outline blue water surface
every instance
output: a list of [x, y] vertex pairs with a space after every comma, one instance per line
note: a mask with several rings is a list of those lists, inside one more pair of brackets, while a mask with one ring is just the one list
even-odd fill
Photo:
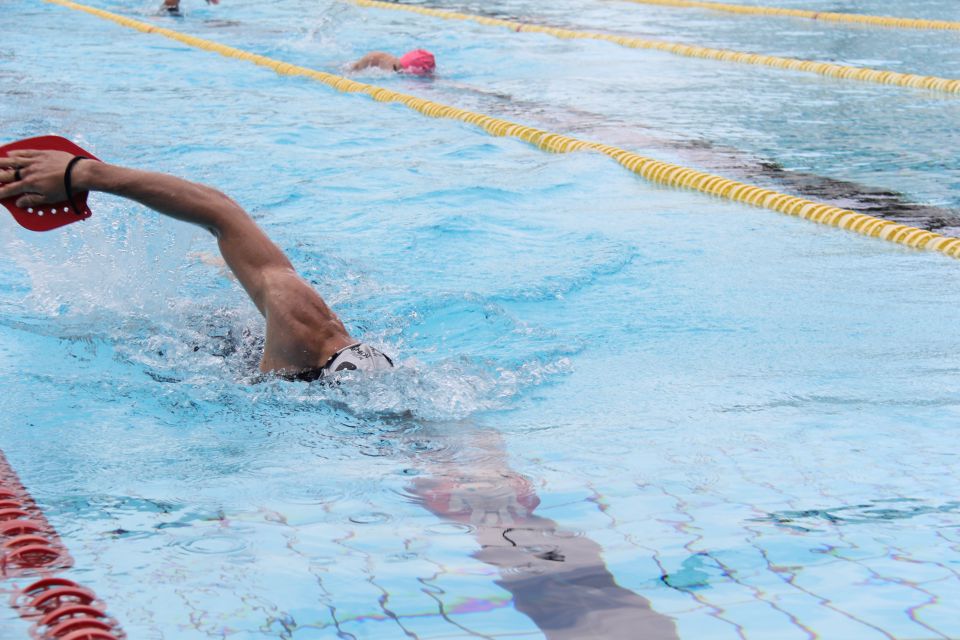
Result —
[[[358, 336], [382, 349], [400, 364], [396, 371], [331, 387], [255, 377], [264, 324], [240, 288], [215, 263], [216, 246], [209, 234], [110, 196], [92, 195], [93, 219], [44, 235], [0, 224], [0, 446], [75, 557], [67, 576], [95, 590], [131, 638], [636, 638], [629, 621], [644, 607], [651, 638], [960, 638], [960, 499], [956, 498], [960, 367], [955, 362], [960, 290], [956, 261], [689, 192], [652, 186], [598, 154], [556, 155], [446, 121], [133, 31], [53, 4], [18, 1], [0, 11], [0, 141], [58, 132], [107, 161], [172, 173], [217, 186], [245, 206]], [[96, 6], [288, 61], [338, 73], [365, 51], [430, 47], [441, 64], [434, 80], [367, 71], [353, 77], [424, 97], [694, 165], [748, 173], [762, 164], [891, 191], [946, 212], [957, 206], [957, 100], [951, 96], [691, 59], [324, 2], [227, 0], [217, 7], [184, 0], [184, 18], [156, 17], [153, 3], [98, 0]], [[688, 42], [949, 76], [959, 75], [956, 36], [737, 16], [616, 2], [569, 0], [545, 5], [513, 1], [438, 5]], [[898, 2], [798, 2], [790, 6], [907, 15]], [[960, 20], [954, 2], [911, 2], [909, 15]], [[2, 637], [27, 637], [28, 623], [0, 607]], [[577, 581], [585, 574], [605, 585], [595, 592]]]

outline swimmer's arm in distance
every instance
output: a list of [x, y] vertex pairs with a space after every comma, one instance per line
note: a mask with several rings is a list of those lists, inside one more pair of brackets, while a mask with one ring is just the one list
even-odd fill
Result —
[[400, 67], [400, 62], [397, 57], [385, 52], [376, 51], [367, 54], [351, 65], [350, 70], [357, 71], [372, 67], [376, 67], [390, 71], [397, 71]]

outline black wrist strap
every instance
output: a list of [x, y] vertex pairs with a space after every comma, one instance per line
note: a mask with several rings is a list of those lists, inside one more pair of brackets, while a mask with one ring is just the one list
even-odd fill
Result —
[[86, 160], [91, 159], [85, 156], [74, 156], [68, 163], [64, 172], [64, 185], [67, 198], [73, 212], [78, 215], [83, 215], [83, 213], [76, 205], [73, 199], [72, 184], [71, 175], [73, 167], [81, 160]]

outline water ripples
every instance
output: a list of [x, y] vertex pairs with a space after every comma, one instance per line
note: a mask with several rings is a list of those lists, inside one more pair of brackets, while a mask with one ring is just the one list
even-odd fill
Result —
[[960, 501], [949, 501], [938, 504], [927, 504], [922, 500], [911, 498], [894, 498], [890, 499], [880, 499], [860, 504], [821, 509], [789, 510], [771, 513], [764, 517], [751, 519], [750, 521], [775, 525], [793, 531], [805, 533], [823, 531], [825, 527], [836, 527], [851, 525], [893, 523], [931, 516], [937, 517], [937, 526], [954, 527], [960, 525]]
[[243, 539], [237, 536], [222, 534], [201, 536], [176, 543], [180, 549], [189, 553], [207, 555], [221, 555], [237, 553], [244, 550], [248, 547], [248, 543]]
[[342, 500], [352, 494], [345, 487], [333, 485], [307, 485], [290, 483], [283, 486], [278, 497], [282, 502], [298, 505], [331, 505]]
[[439, 535], [443, 536], [454, 535], [472, 535], [476, 532], [477, 528], [473, 525], [465, 523], [458, 523], [451, 522], [449, 523], [440, 523], [426, 527], [423, 531], [430, 535]]
[[355, 524], [368, 525], [377, 525], [384, 524], [391, 521], [394, 517], [389, 514], [382, 512], [374, 512], [363, 512], [349, 516], [349, 521]]

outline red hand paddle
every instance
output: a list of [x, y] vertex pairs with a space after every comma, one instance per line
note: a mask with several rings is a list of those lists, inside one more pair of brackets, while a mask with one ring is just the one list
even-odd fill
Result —
[[[11, 196], [0, 201], [11, 213], [18, 224], [31, 231], [47, 231], [88, 218], [92, 215], [87, 205], [88, 192], [78, 192], [73, 195], [73, 200], [78, 210], [74, 211], [68, 201], [38, 205], [28, 208], [16, 207], [15, 202], [20, 196]], [[10, 151], [23, 150], [51, 150], [62, 151], [96, 160], [92, 154], [66, 139], [58, 136], [42, 136], [18, 141], [0, 147], [0, 157], [7, 157]]]

